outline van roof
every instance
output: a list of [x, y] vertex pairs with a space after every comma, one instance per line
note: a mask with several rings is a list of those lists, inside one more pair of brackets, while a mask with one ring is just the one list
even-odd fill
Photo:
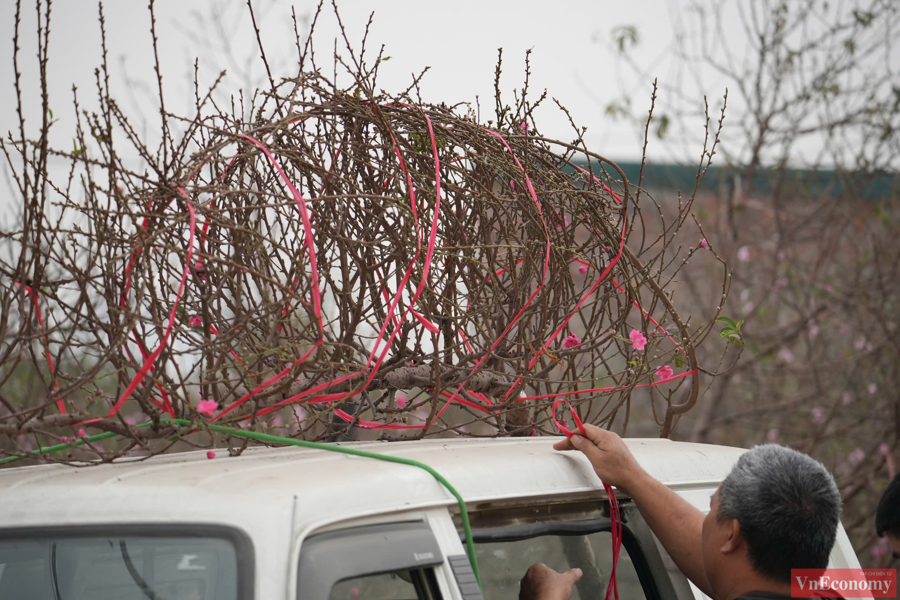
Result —
[[[159, 518], [167, 522], [219, 523], [251, 526], [249, 514], [282, 511], [298, 530], [344, 519], [455, 503], [453, 497], [428, 473], [415, 467], [313, 449], [252, 447], [238, 457], [230, 457], [220, 448], [216, 459], [207, 459], [205, 451], [165, 454], [142, 460], [131, 459], [79, 468], [59, 464], [0, 469], [0, 527], [146, 522]], [[603, 489], [585, 457], [579, 453], [553, 451], [552, 446], [560, 437], [486, 439], [436, 439], [396, 442], [359, 442], [347, 444], [359, 449], [418, 460], [438, 470], [468, 502], [574, 494]], [[630, 438], [625, 441], [641, 465], [652, 475], [670, 487], [713, 487], [725, 477], [744, 449], [663, 440]]]

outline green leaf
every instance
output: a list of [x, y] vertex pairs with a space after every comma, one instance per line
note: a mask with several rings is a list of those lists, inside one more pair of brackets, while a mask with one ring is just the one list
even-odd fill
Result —
[[736, 330], [729, 328], [724, 328], [720, 333], [720, 337], [725, 337], [730, 336], [736, 333], [737, 333]]
[[854, 10], [853, 15], [859, 25], [863, 27], [867, 27], [871, 25], [875, 18], [875, 14], [873, 12]]
[[665, 135], [670, 123], [670, 118], [666, 115], [662, 115], [660, 118], [660, 123], [657, 128], [656, 132], [659, 139], [663, 139]]
[[82, 155], [84, 151], [83, 147], [79, 148], [77, 145], [77, 141], [73, 138], [73, 153], [72, 151], [73, 156], [77, 157]]
[[628, 364], [633, 366], [637, 366], [637, 361], [628, 361], [627, 365]]
[[736, 328], [737, 327], [734, 321], [731, 319], [727, 317], [720, 317], [716, 319], [716, 322], [727, 324], [728, 326], [732, 328]]
[[675, 364], [676, 368], [681, 368], [684, 364], [684, 362], [681, 355], [677, 355], [675, 359]]
[[53, 111], [48, 106], [48, 110], [50, 118], [53, 119], [54, 117]]
[[619, 52], [624, 54], [626, 50], [626, 45], [635, 46], [638, 44], [639, 40], [638, 32], [636, 27], [632, 25], [622, 25], [613, 29], [612, 34]]
[[735, 324], [735, 328], [740, 334], [740, 330], [741, 326], [744, 322], [744, 320], [740, 320]]
[[383, 61], [387, 61], [391, 59], [393, 57], [389, 56], [387, 56], [380, 59]]

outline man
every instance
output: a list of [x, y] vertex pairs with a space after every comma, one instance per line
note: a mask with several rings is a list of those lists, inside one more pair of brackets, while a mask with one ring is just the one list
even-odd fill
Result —
[[[709, 513], [705, 515], [664, 485], [655, 480], [640, 467], [622, 440], [616, 434], [585, 424], [587, 438], [577, 435], [557, 443], [556, 450], [579, 450], [586, 455], [600, 479], [628, 495], [682, 572], [701, 590], [715, 600], [757, 600], [780, 599], [790, 596], [790, 569], [795, 568], [825, 568], [835, 541], [841, 507], [841, 498], [833, 478], [821, 463], [799, 452], [773, 444], [758, 446], [743, 454], [711, 499]], [[581, 573], [576, 568], [561, 575], [541, 564], [531, 567], [522, 582], [520, 598], [526, 600], [567, 600]]]
[[900, 558], [900, 474], [898, 474], [887, 487], [879, 503], [876, 514], [876, 532], [879, 537], [886, 536], [894, 558]]

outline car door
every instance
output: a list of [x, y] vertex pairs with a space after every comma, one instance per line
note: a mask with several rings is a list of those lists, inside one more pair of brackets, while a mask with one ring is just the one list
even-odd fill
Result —
[[[428, 513], [417, 520], [401, 520], [347, 527], [310, 536], [301, 545], [297, 576], [297, 600], [479, 600], [481, 596], [471, 567], [458, 540], [454, 539], [447, 543], [446, 526], [453, 527], [446, 509]], [[435, 528], [435, 516], [439, 525]]]

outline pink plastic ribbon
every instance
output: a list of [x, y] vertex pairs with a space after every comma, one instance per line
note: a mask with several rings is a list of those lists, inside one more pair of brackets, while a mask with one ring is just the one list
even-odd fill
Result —
[[[45, 346], [45, 355], [47, 359], [50, 372], [53, 377], [53, 386], [54, 390], [59, 390], [59, 385], [55, 367], [50, 350], [49, 341], [45, 332], [42, 315], [39, 304], [39, 294], [29, 286], [18, 282], [15, 285], [21, 286], [29, 295], [32, 301], [39, 327], [39, 330]], [[57, 406], [60, 414], [67, 414], [64, 400], [61, 398], [57, 400]]]
[[[165, 346], [171, 333], [177, 314], [177, 310], [187, 278], [190, 272], [191, 261], [193, 250], [196, 222], [194, 209], [187, 195], [183, 189], [178, 186], [177, 191], [185, 198], [189, 214], [190, 233], [187, 253], [183, 273], [176, 294], [176, 298], [171, 311], [165, 332], [157, 348], [145, 360], [143, 365], [121, 396], [104, 418], [111, 418], [119, 411], [124, 403], [151, 370], [155, 361]], [[93, 419], [84, 423], [96, 422], [103, 419]]]

